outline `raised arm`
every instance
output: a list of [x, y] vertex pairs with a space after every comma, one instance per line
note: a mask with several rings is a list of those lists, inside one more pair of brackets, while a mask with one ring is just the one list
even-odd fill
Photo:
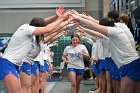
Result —
[[54, 38], [57, 34], [58, 36], [58, 32], [54, 32], [56, 33], [53, 33], [45, 37], [44, 38], [44, 42], [47, 43], [50, 41], [54, 40], [53, 36]]
[[[58, 20], [55, 21], [55, 22], [51, 23], [44, 27], [36, 27], [36, 29], [34, 30], [33, 35], [41, 35], [41, 34], [46, 34], [51, 32], [54, 32], [59, 30], [64, 27], [65, 25], [68, 25], [69, 22], [64, 20], [66, 20], [68, 19], [69, 15], [68, 13], [63, 14], [62, 16], [58, 18]], [[65, 21], [65, 22], [64, 22]]]
[[104, 35], [100, 33], [93, 30], [91, 30], [87, 28], [85, 28], [81, 26], [78, 27], [80, 28], [76, 28], [81, 31], [87, 32], [87, 33], [100, 38], [103, 38]]
[[107, 27], [100, 25], [97, 23], [93, 21], [85, 19], [81, 17], [74, 14], [71, 14], [74, 18], [75, 19], [79, 21], [81, 23], [86, 25], [91, 29], [95, 31], [97, 31], [101, 33], [106, 36], [108, 36], [108, 31]]
[[89, 15], [88, 16], [81, 14], [79, 14], [79, 16], [88, 20], [94, 21], [95, 22], [99, 24], [99, 21], [93, 18]]
[[64, 11], [64, 7], [63, 6], [59, 7], [57, 10], [56, 8], [55, 15], [45, 18], [44, 19], [47, 24], [50, 24], [51, 23], [61, 16], [62, 16], [62, 15]]
[[86, 36], [81, 36], [81, 38], [82, 38], [90, 44], [93, 45], [94, 43], [94, 41], [90, 38], [89, 38]]
[[93, 21], [99, 24], [99, 20], [94, 19], [94, 18], [89, 15], [85, 14], [84, 12], [81, 14], [74, 10], [71, 10], [74, 14], [83, 18], [89, 20]]

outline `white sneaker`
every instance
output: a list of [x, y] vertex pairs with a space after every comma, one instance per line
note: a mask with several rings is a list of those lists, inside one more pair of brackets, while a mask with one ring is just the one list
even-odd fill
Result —
[[91, 77], [90, 80], [93, 80], [93, 77]]

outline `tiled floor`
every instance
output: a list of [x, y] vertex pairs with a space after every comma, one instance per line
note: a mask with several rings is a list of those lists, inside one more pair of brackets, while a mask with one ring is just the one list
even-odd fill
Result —
[[5, 91], [4, 86], [1, 80], [0, 82], [0, 93], [6, 93], [6, 89]]
[[[70, 83], [67, 77], [65, 77], [60, 81], [53, 82], [49, 82], [45, 83], [48, 85], [46, 87], [47, 93], [70, 93]], [[89, 93], [89, 90], [94, 87], [95, 87], [95, 82], [92, 78], [92, 80], [82, 80], [82, 81], [80, 85], [80, 89], [79, 93]], [[6, 93], [6, 92], [2, 83], [2, 81], [0, 81], [0, 93]]]
[[[47, 91], [47, 93], [70, 93], [70, 83], [68, 79], [66, 78], [63, 79], [63, 80], [55, 82], [48, 82], [47, 85], [49, 86], [46, 87]], [[79, 93], [89, 93], [89, 90], [94, 87], [95, 87], [95, 81], [93, 80], [82, 80], [81, 84], [80, 85], [80, 89]]]

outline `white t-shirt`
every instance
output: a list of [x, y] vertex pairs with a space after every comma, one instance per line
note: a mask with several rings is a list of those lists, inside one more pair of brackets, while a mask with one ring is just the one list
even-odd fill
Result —
[[32, 47], [31, 51], [28, 53], [28, 54], [22, 61], [26, 63], [33, 64], [34, 60], [38, 55], [40, 51], [39, 46], [39, 44], [38, 46], [35, 38], [35, 35], [32, 40], [33, 40]]
[[38, 61], [40, 65], [44, 66], [44, 42], [42, 42], [44, 41], [40, 42], [40, 48], [41, 50], [38, 55], [34, 60], [34, 61]]
[[85, 39], [88, 43], [92, 45], [91, 58], [94, 58], [95, 52], [95, 44], [97, 43], [92, 40], [94, 37], [93, 35], [92, 38], [88, 33], [87, 35], [91, 37], [88, 37], [89, 38], [91, 39]]
[[110, 49], [112, 57], [114, 61], [118, 67], [118, 68], [123, 65], [127, 64], [133, 61], [138, 58], [139, 58], [138, 54], [133, 47], [130, 40], [123, 29], [119, 27], [115, 26], [116, 27], [106, 27], [108, 28], [109, 44]]
[[80, 44], [79, 44], [76, 46], [75, 47], [70, 45], [65, 48], [63, 54], [64, 55], [66, 55], [68, 59], [69, 63], [68, 62], [67, 68], [73, 68], [80, 69], [84, 69], [85, 67], [84, 66], [83, 55], [78, 54], [80, 53], [78, 52], [83, 51], [86, 53], [88, 53], [87, 49], [84, 45]]
[[91, 40], [86, 40], [88, 43], [92, 45], [91, 58], [95, 58], [95, 50], [96, 42], [94, 42], [94, 41], [90, 39]]
[[98, 56], [98, 52], [99, 54], [98, 50], [99, 38], [97, 36], [96, 41], [92, 47], [92, 51], [91, 58], [97, 58]]
[[53, 57], [51, 56], [54, 56], [54, 52], [52, 51], [50, 51], [49, 56], [49, 62], [53, 63], [51, 62], [53, 62]]
[[18, 28], [16, 32], [15, 32], [11, 38], [10, 42], [9, 42], [8, 46], [5, 51], [3, 55], [3, 58], [5, 58], [12, 62], [13, 63], [19, 66], [23, 65], [22, 64], [23, 57], [24, 59], [28, 54], [32, 48], [32, 42], [33, 44], [32, 40], [33, 34], [32, 36], [33, 31], [37, 28], [33, 26], [31, 26], [28, 24], [24, 24]]
[[122, 28], [123, 29], [130, 40], [131, 44], [134, 49], [136, 48], [135, 45], [135, 41], [132, 34], [130, 30], [125, 23], [115, 23], [116, 26]]
[[49, 49], [49, 45], [46, 44], [45, 47], [44, 60], [48, 61], [50, 53]]
[[104, 35], [102, 39], [101, 37], [101, 41], [103, 48], [103, 58], [110, 57], [111, 57], [111, 54], [109, 46], [109, 38], [105, 36]]

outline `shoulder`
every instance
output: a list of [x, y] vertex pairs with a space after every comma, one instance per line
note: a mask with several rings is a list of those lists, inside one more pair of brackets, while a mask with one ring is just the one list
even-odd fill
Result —
[[84, 46], [86, 45], [80, 44], [77, 46]]
[[110, 35], [108, 36], [116, 34], [118, 31], [118, 27], [116, 26], [112, 27], [107, 27], [108, 31], [108, 35]]
[[36, 28], [35, 26], [31, 26], [28, 24], [24, 24], [22, 25], [17, 29], [21, 31], [23, 30], [27, 33], [32, 34], [33, 32]]
[[86, 46], [82, 44], [79, 44], [78, 47], [81, 48], [86, 48]]

